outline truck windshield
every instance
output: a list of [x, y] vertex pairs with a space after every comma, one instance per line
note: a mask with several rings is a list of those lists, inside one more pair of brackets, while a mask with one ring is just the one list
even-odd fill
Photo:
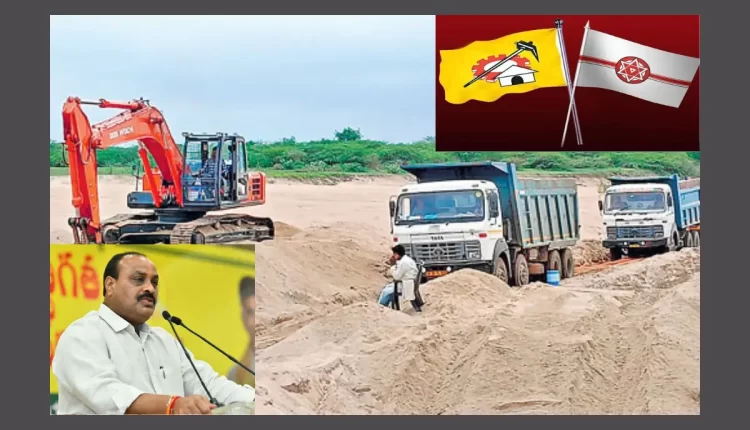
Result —
[[605, 213], [644, 212], [656, 212], [665, 211], [666, 208], [665, 197], [662, 192], [615, 192], [606, 194]]
[[395, 221], [396, 225], [426, 224], [440, 222], [476, 222], [484, 219], [485, 206], [484, 192], [477, 190], [463, 190], [459, 191], [451, 191], [407, 194], [400, 196], [398, 200]]

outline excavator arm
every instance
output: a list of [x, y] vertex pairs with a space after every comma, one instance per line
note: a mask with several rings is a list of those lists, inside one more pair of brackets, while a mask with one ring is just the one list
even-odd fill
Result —
[[[139, 156], [144, 165], [145, 177], [156, 208], [174, 206], [183, 207], [183, 194], [182, 179], [183, 157], [170, 132], [167, 123], [160, 111], [144, 100], [135, 100], [128, 102], [115, 102], [102, 99], [98, 101], [84, 101], [76, 97], [69, 97], [63, 107], [64, 143], [68, 154], [72, 193], [72, 202], [77, 216], [68, 220], [73, 229], [76, 243], [102, 242], [98, 181], [97, 150], [133, 141], [139, 142]], [[123, 110], [119, 114], [107, 120], [91, 125], [81, 105], [89, 105]], [[158, 170], [152, 168], [148, 157], [149, 153], [153, 157]]]

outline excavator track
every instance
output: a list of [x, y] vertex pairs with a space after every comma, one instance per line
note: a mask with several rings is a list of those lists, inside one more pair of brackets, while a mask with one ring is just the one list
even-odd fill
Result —
[[[262, 218], [239, 214], [207, 215], [192, 221], [182, 222], [168, 222], [162, 221], [153, 213], [143, 213], [139, 214], [121, 214], [108, 219], [104, 222], [102, 230], [105, 243], [119, 244], [124, 243], [138, 244], [155, 243], [184, 244], [213, 244], [230, 243], [243, 241], [254, 242], [259, 242], [273, 239], [275, 234], [273, 221], [269, 218]], [[120, 233], [128, 229], [129, 233]]]
[[101, 230], [103, 238], [105, 244], [117, 244], [121, 243], [119, 233], [120, 229], [129, 225], [138, 224], [146, 224], [154, 221], [158, 218], [152, 213], [148, 212], [141, 212], [143, 213], [131, 214], [118, 214], [103, 221]]
[[170, 244], [213, 244], [246, 241], [258, 242], [273, 239], [274, 235], [274, 228], [272, 220], [268, 218], [261, 218], [238, 214], [227, 214], [225, 215], [208, 215], [190, 222], [177, 224], [172, 231], [170, 239]]

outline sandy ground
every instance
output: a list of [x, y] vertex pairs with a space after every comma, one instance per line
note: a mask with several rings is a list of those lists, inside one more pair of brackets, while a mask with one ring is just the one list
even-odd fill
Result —
[[[333, 186], [309, 184], [281, 180], [268, 184], [268, 200], [265, 206], [236, 211], [271, 217], [275, 221], [291, 225], [299, 229], [315, 228], [340, 223], [348, 223], [361, 228], [373, 229], [376, 236], [387, 238], [389, 226], [388, 217], [388, 199], [405, 183], [403, 178], [379, 178], [372, 180], [365, 179], [340, 183]], [[72, 235], [66, 219], [73, 215], [69, 177], [50, 177], [50, 243], [72, 243]], [[101, 214], [103, 218], [127, 212], [126, 195], [134, 189], [135, 179], [127, 177], [103, 176], [99, 180]], [[579, 180], [579, 197], [581, 201], [582, 235], [584, 239], [598, 239], [601, 231], [600, 219], [597, 205], [598, 193], [601, 181], [591, 178]]]
[[[258, 311], [257, 316], [258, 414], [698, 414], [700, 410], [700, 251], [686, 250], [575, 277], [556, 289], [538, 284], [514, 290], [488, 275], [465, 270], [423, 286], [427, 306], [421, 316], [382, 308], [374, 302], [384, 283], [383, 266], [390, 244], [387, 202], [403, 183], [401, 178], [377, 178], [328, 186], [279, 181], [269, 185], [267, 205], [246, 212], [272, 218], [277, 224], [277, 240], [258, 245]], [[578, 181], [583, 240], [575, 251], [578, 264], [594, 264], [607, 258], [598, 243], [603, 232], [597, 202], [602, 183], [596, 178], [583, 178]], [[50, 178], [50, 242], [71, 242], [66, 220], [72, 213], [68, 178]], [[125, 196], [133, 187], [133, 179], [107, 177], [101, 179], [102, 213], [105, 217], [126, 211]]]
[[302, 327], [291, 336], [259, 352], [258, 414], [698, 414], [700, 401], [700, 326], [699, 252], [693, 249], [670, 255], [659, 256], [610, 271], [574, 278], [558, 289], [537, 284], [514, 290], [492, 277], [475, 271], [462, 271], [429, 284], [423, 292], [428, 305], [422, 315], [393, 311], [366, 301], [341, 308]]

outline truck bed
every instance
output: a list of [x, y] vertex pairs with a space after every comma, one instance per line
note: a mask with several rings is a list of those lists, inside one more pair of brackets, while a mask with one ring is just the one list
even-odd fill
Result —
[[515, 165], [511, 163], [489, 162], [406, 165], [401, 168], [415, 176], [420, 183], [455, 180], [486, 180], [494, 183], [499, 190], [505, 237], [508, 243], [526, 248], [548, 245], [553, 248], [574, 245], [580, 237], [579, 224], [579, 204], [575, 180], [566, 178], [558, 179], [521, 179], [517, 177]]
[[518, 213], [517, 237], [521, 240], [514, 240], [517, 244], [523, 247], [531, 247], [549, 244], [563, 246], [572, 246], [580, 237], [579, 226], [577, 186], [574, 179], [564, 179], [517, 179], [517, 195], [515, 203]]

